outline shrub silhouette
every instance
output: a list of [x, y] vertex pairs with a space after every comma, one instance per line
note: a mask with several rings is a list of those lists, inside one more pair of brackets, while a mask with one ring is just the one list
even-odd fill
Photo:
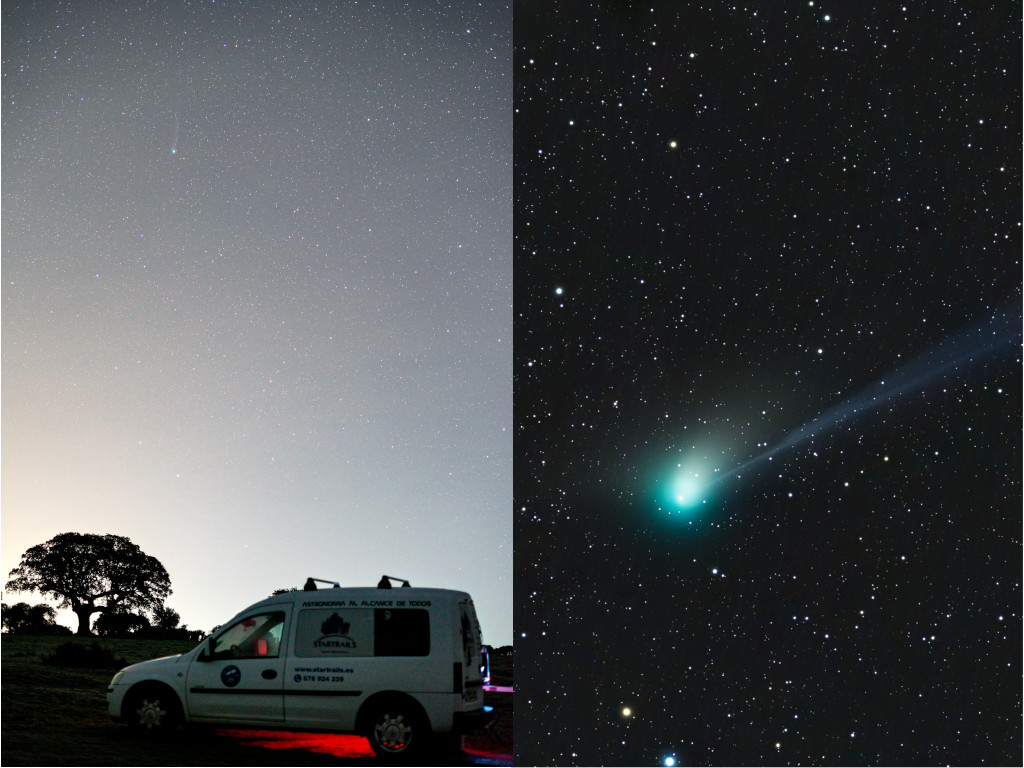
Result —
[[48, 664], [59, 666], [102, 669], [111, 668], [119, 669], [127, 665], [127, 660], [113, 655], [109, 649], [101, 647], [98, 642], [94, 641], [89, 647], [80, 643], [68, 642], [62, 644], [54, 649], [54, 653], [43, 657], [43, 661]]

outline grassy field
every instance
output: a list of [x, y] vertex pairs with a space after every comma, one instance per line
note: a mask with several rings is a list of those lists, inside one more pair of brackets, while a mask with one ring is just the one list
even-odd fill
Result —
[[[106, 712], [106, 688], [116, 669], [83, 669], [54, 666], [44, 663], [42, 658], [67, 641], [91, 645], [93, 638], [13, 636], [5, 633], [0, 644], [0, 725], [4, 737], [0, 743], [0, 761], [4, 766], [27, 765], [300, 765], [377, 764], [365, 740], [358, 737], [202, 728], [189, 728], [156, 742], [131, 735], [126, 726], [113, 723]], [[488, 693], [485, 700], [501, 715], [490, 734], [479, 733], [467, 738], [464, 757], [449, 755], [438, 758], [439, 764], [494, 765], [510, 764], [512, 740], [512, 696]], [[103, 639], [98, 643], [129, 663], [189, 651], [195, 644], [171, 641]], [[491, 662], [496, 684], [511, 684], [511, 657], [499, 657]]]

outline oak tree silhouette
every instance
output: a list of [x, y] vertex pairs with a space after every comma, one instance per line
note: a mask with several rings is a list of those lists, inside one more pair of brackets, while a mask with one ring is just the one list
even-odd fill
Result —
[[155, 558], [146, 554], [125, 536], [63, 533], [44, 543], [32, 547], [25, 552], [18, 567], [12, 570], [5, 589], [20, 592], [35, 591], [59, 601], [59, 607], [69, 607], [79, 619], [78, 635], [90, 635], [90, 618], [93, 614], [118, 609], [154, 610], [162, 606], [165, 599], [171, 592], [170, 579], [163, 565]]

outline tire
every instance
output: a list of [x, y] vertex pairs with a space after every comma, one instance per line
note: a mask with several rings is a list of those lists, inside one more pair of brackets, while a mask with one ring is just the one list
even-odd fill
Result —
[[422, 754], [430, 739], [430, 730], [424, 717], [414, 703], [397, 699], [393, 699], [376, 708], [369, 719], [366, 736], [373, 750], [378, 757], [389, 759], [403, 759]]
[[149, 736], [163, 736], [176, 729], [182, 719], [180, 705], [175, 695], [170, 689], [160, 686], [147, 686], [131, 690], [124, 700], [122, 716], [134, 733]]

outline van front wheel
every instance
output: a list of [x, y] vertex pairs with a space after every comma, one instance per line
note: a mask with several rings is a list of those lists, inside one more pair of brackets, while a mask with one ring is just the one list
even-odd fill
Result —
[[427, 726], [414, 708], [401, 702], [391, 702], [378, 709], [370, 722], [370, 727], [367, 736], [373, 750], [379, 757], [403, 757], [418, 753], [427, 739]]
[[125, 718], [132, 730], [145, 735], [163, 735], [175, 730], [181, 719], [180, 708], [174, 694], [168, 689], [161, 686], [146, 686], [130, 692], [124, 703]]

